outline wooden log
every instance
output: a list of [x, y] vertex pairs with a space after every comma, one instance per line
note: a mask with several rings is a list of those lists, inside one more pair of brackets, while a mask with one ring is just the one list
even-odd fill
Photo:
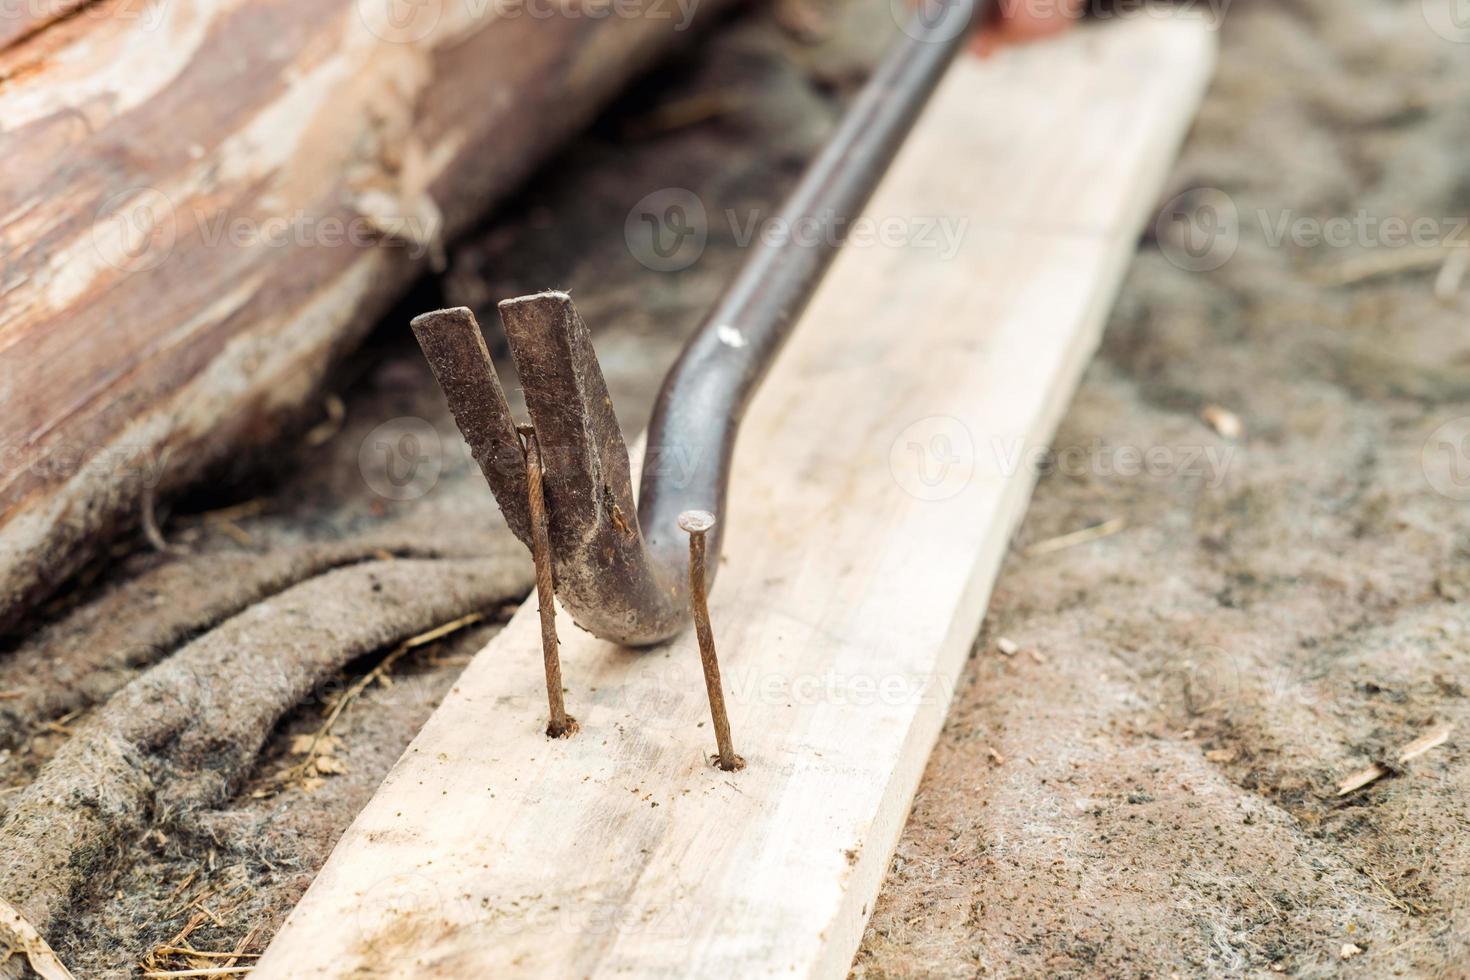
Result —
[[[181, 487], [247, 446], [264, 444], [315, 389], [332, 359], [360, 336], [450, 237], [479, 215], [657, 53], [689, 35], [695, 0], [631, 0], [611, 7], [593, 0], [311, 0], [104, 0], [83, 5], [51, 0], [0, 30], [0, 101], [0, 491], [0, 628], [71, 573], [117, 528], [136, 519], [146, 487]], [[705, 19], [719, 2], [697, 7]]]
[[1095, 344], [1143, 223], [1201, 95], [1213, 61], [1213, 33], [1200, 20], [1132, 18], [953, 68], [866, 213], [881, 236], [843, 251], [752, 407], [736, 451], [723, 569], [711, 609], [741, 772], [725, 773], [709, 764], [715, 744], [693, 634], [653, 651], [627, 652], [569, 628], [561, 644], [567, 706], [582, 725], [573, 738], [547, 740], [534, 599], [475, 660], [344, 837], [253, 973], [258, 980], [315, 977], [844, 977], [987, 602], [995, 572], [1036, 477], [1028, 461], [1045, 447]]
[[37, 2], [25, 4], [16, 4], [7, 9], [4, 19], [0, 21], [0, 50], [26, 38], [81, 7], [86, 0], [52, 0], [48, 3]]

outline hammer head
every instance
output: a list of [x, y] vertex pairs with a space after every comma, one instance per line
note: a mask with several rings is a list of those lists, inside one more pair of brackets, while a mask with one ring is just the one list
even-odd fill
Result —
[[[587, 329], [566, 292], [548, 291], [501, 302], [499, 307], [543, 461], [553, 575], [558, 598], [578, 625], [602, 638], [633, 647], [659, 642], [679, 632], [687, 623], [687, 583], [682, 567], [661, 567], [646, 545], [633, 496], [628, 452]], [[476, 321], [467, 308], [429, 312], [413, 320], [413, 327], [462, 431], [514, 534], [531, 545], [525, 459], [506, 400]]]

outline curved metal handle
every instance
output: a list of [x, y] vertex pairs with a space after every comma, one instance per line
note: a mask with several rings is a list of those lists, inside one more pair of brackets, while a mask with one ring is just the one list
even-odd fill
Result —
[[[921, 0], [926, 6], [875, 71], [779, 213], [777, 227], [814, 229], [816, 242], [761, 241], [666, 376], [651, 419], [639, 498], [639, 520], [657, 562], [669, 568], [683, 563], [686, 546], [677, 528], [677, 517], [684, 510], [702, 510], [723, 515], [736, 434], [749, 401], [788, 337], [840, 246], [844, 225], [858, 217], [956, 53], [966, 44], [977, 9], [977, 0]], [[711, 533], [709, 544], [711, 580], [718, 568], [722, 523]], [[661, 454], [678, 451], [680, 467], [658, 466]]]

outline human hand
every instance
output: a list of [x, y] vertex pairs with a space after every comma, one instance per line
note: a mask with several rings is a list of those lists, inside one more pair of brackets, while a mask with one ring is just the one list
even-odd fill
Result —
[[1085, 0], [997, 0], [992, 16], [977, 34], [974, 46], [979, 53], [986, 54], [1006, 44], [1020, 43], [1054, 35], [1068, 29], [1081, 15]]

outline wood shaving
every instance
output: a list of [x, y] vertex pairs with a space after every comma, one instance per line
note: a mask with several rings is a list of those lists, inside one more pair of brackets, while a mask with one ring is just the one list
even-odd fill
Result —
[[319, 750], [323, 754], [331, 754], [339, 752], [345, 748], [345, 744], [341, 738], [335, 735], [315, 733], [311, 734], [299, 734], [292, 737], [288, 751], [293, 755], [307, 755]]
[[1319, 279], [1326, 284], [1340, 287], [1354, 285], [1381, 277], [1406, 273], [1419, 273], [1442, 266], [1446, 258], [1447, 246], [1440, 245], [1424, 248], [1370, 250], [1325, 270], [1319, 274]]
[[1125, 529], [1127, 524], [1124, 518], [1114, 518], [1103, 522], [1039, 542], [1024, 549], [1023, 554], [1027, 557], [1037, 557], [1114, 535]]
[[[1402, 765], [1445, 743], [1455, 728], [1454, 723], [1447, 723], [1404, 745], [1396, 757], [1396, 765]], [[1376, 763], [1356, 772], [1340, 782], [1336, 796], [1340, 797], [1348, 795], [1371, 784], [1395, 771], [1395, 767], [1382, 763]]]
[[37, 930], [12, 906], [0, 898], [0, 931], [6, 947], [5, 957], [0, 957], [0, 966], [18, 953], [24, 956], [32, 971], [44, 980], [75, 980], [74, 976], [64, 965]]
[[1446, 258], [1436, 278], [1434, 289], [1435, 298], [1443, 303], [1448, 303], [1460, 290], [1467, 272], [1470, 272], [1470, 249], [1456, 247]]
[[324, 403], [326, 418], [308, 431], [305, 436], [305, 443], [310, 448], [317, 448], [324, 445], [336, 436], [343, 428], [346, 416], [346, 408], [342, 399], [334, 394], [327, 397]]
[[1244, 432], [1244, 426], [1238, 415], [1218, 405], [1207, 405], [1201, 411], [1201, 419], [1223, 438], [1231, 440], [1239, 440]]

